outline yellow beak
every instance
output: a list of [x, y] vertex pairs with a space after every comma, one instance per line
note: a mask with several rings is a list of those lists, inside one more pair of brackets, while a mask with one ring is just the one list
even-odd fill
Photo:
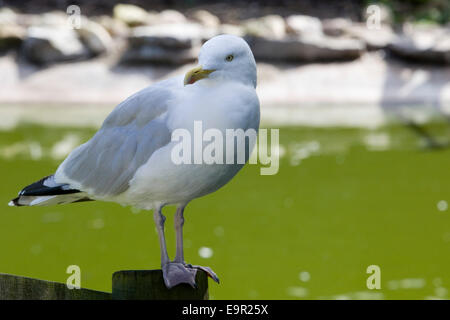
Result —
[[184, 80], [184, 85], [191, 84], [195, 83], [197, 81], [208, 77], [210, 73], [214, 72], [216, 70], [208, 70], [202, 69], [202, 67], [201, 66], [197, 66], [186, 73]]

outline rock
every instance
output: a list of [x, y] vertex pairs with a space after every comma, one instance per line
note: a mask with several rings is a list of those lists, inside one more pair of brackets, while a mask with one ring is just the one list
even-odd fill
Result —
[[93, 21], [94, 21], [98, 23], [106, 29], [111, 36], [116, 37], [123, 37], [128, 35], [129, 33], [129, 29], [127, 24], [126, 24], [122, 21], [117, 19], [113, 19], [112, 17], [105, 15], [101, 15], [103, 16], [93, 17]]
[[402, 34], [397, 35], [389, 46], [389, 49], [393, 54], [406, 59], [418, 62], [424, 62], [442, 64], [450, 64], [450, 27], [422, 26], [405, 25]]
[[172, 64], [179, 65], [187, 63], [194, 61], [197, 57], [199, 53], [199, 48], [173, 49], [166, 48], [155, 46], [140, 46], [131, 50], [130, 50], [125, 53], [122, 60], [123, 62], [140, 63], [155, 63]]
[[330, 36], [337, 37], [342, 36], [347, 33], [347, 30], [351, 27], [352, 23], [352, 21], [348, 19], [342, 18], [335, 18], [333, 19], [324, 19], [322, 22], [322, 29], [324, 34]]
[[218, 33], [221, 34], [229, 34], [238, 36], [243, 37], [245, 34], [244, 28], [238, 25], [226, 24], [222, 24], [219, 26]]
[[8, 8], [0, 8], [0, 49], [1, 51], [18, 48], [22, 42], [25, 36], [26, 32], [25, 28], [18, 24], [18, 15], [12, 10]]
[[84, 17], [83, 17], [80, 28], [76, 30], [80, 38], [85, 45], [91, 52], [92, 54], [97, 55], [109, 51], [112, 46], [113, 41], [108, 31], [99, 24]]
[[198, 10], [193, 13], [192, 18], [195, 21], [207, 27], [212, 28], [218, 28], [220, 25], [220, 21], [218, 17], [209, 12], [205, 10]]
[[46, 12], [39, 16], [40, 20], [38, 24], [38, 25], [43, 26], [70, 26], [69, 24], [70, 22], [69, 17], [65, 12], [61, 11], [52, 11], [50, 12]]
[[129, 38], [128, 37], [129, 47], [123, 57], [123, 61], [132, 62], [157, 62], [177, 64], [182, 64], [192, 61], [196, 59], [200, 48], [204, 40], [213, 36], [213, 31], [208, 30], [198, 24], [192, 23], [185, 23], [183, 24], [166, 24], [154, 26], [138, 27], [133, 29]]
[[303, 15], [292, 15], [286, 18], [286, 27], [288, 33], [295, 34], [301, 36], [320, 35], [323, 33], [322, 29], [322, 25], [321, 21], [317, 18], [309, 16]]
[[281, 16], [275, 15], [270, 15], [258, 18], [251, 19], [244, 21], [242, 25], [245, 33], [250, 36], [265, 38], [276, 39], [282, 39], [286, 34], [286, 28], [284, 20]]
[[17, 24], [19, 24], [19, 25], [27, 28], [33, 26], [38, 26], [43, 24], [42, 18], [40, 15], [28, 14], [17, 14]]
[[130, 26], [145, 25], [149, 19], [149, 15], [147, 11], [140, 7], [134, 5], [128, 4], [116, 4], [113, 9], [113, 14], [114, 18], [121, 21]]
[[53, 11], [47, 12], [40, 14], [17, 14], [17, 18], [16, 20], [18, 24], [24, 27], [31, 27], [35, 26], [48, 27], [67, 27], [72, 28], [70, 23], [71, 21], [69, 15], [62, 11], [58, 11]]
[[328, 61], [349, 60], [357, 58], [361, 55], [364, 50], [364, 44], [360, 41], [353, 39], [339, 39], [328, 37], [312, 37], [300, 38], [288, 37], [280, 40], [255, 37], [251, 37], [247, 39], [251, 47], [256, 59], [290, 61], [300, 61], [304, 62], [321, 61]]
[[[94, 56], [106, 51], [112, 46], [112, 39], [108, 32], [103, 26], [96, 22], [87, 18], [86, 16], [80, 16], [80, 21], [76, 25], [72, 25], [73, 21], [65, 12], [59, 11], [52, 11], [36, 17], [30, 17], [30, 15], [22, 15], [22, 22], [26, 25], [32, 23], [29, 34], [37, 33], [41, 42], [45, 38], [51, 42], [54, 48], [64, 53], [66, 47], [74, 50], [74, 55], [77, 56], [77, 50], [84, 55], [87, 48]], [[29, 40], [27, 46], [37, 41], [36, 37], [32, 36], [34, 40]], [[55, 60], [66, 60], [66, 57], [61, 56]], [[79, 43], [77, 36], [84, 43], [85, 47]], [[67, 46], [63, 45], [63, 41], [68, 41]], [[57, 32], [61, 32], [61, 37], [57, 36]], [[50, 32], [52, 28], [56, 32]], [[41, 43], [38, 47], [43, 48]], [[120, 23], [113, 19], [109, 18], [111, 20]], [[49, 48], [44, 50], [50, 50]], [[69, 56], [67, 59], [71, 59]], [[46, 61], [40, 61], [43, 63]], [[38, 60], [43, 60], [39, 58]]]
[[148, 19], [146, 23], [146, 25], [155, 25], [162, 24], [160, 17], [160, 16], [159, 12], [155, 11], [149, 11], [148, 14]]
[[0, 24], [3, 25], [7, 25], [16, 24], [17, 22], [18, 17], [16, 13], [12, 10], [10, 8], [4, 7], [5, 8], [0, 8]]
[[194, 23], [186, 23], [182, 24], [166, 24], [154, 26], [137, 27], [133, 28], [129, 40], [140, 43], [143, 42], [153, 45], [157, 45], [169, 48], [188, 48], [200, 45], [205, 38], [209, 38], [211, 36], [201, 25]]
[[159, 15], [158, 19], [158, 23], [161, 24], [170, 24], [172, 23], [177, 24], [186, 23], [187, 21], [186, 17], [180, 12], [175, 10], [163, 10]]
[[41, 27], [59, 27], [74, 28], [71, 24], [72, 21], [70, 17], [66, 12], [60, 11], [53, 11], [49, 12], [46, 12], [38, 15], [34, 14], [17, 14], [17, 23], [22, 26], [27, 27], [32, 27], [36, 26]]
[[155, 11], [152, 11], [148, 12], [147, 20], [146, 21], [146, 25], [154, 26], [164, 24], [179, 24], [188, 23], [188, 21], [186, 17], [180, 12], [175, 10], [164, 10], [159, 13]]
[[77, 34], [74, 30], [66, 27], [32, 27], [28, 29], [27, 36], [23, 44], [23, 51], [26, 58], [35, 63], [44, 64], [55, 62], [84, 58], [88, 56], [88, 52], [79, 39], [78, 39]]
[[362, 40], [366, 45], [366, 47], [370, 50], [387, 48], [390, 43], [392, 42], [394, 35], [393, 31], [389, 25], [381, 25], [379, 30], [372, 29], [368, 29], [365, 24], [358, 24], [354, 23], [348, 28], [346, 33], [348, 36]]
[[386, 48], [391, 43], [394, 34], [390, 26], [385, 24], [381, 25], [379, 29], [368, 29], [365, 23], [354, 23], [349, 20], [341, 18], [334, 19], [323, 20], [323, 29], [325, 34], [334, 37], [349, 37], [358, 39], [364, 42], [369, 50]]
[[18, 48], [21, 44], [25, 37], [26, 32], [25, 28], [18, 25], [12, 24], [0, 24], [0, 50], [5, 50]]

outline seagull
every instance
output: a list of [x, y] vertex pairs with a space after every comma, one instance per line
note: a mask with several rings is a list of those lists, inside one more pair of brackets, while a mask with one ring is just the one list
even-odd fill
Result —
[[[183, 241], [184, 209], [190, 201], [216, 191], [229, 182], [245, 164], [255, 143], [249, 143], [244, 163], [174, 163], [172, 149], [179, 143], [173, 140], [172, 134], [181, 127], [194, 135], [194, 122], [201, 122], [203, 129], [213, 129], [224, 134], [227, 129], [258, 130], [260, 119], [259, 101], [256, 92], [257, 75], [255, 59], [249, 46], [242, 38], [231, 35], [218, 35], [202, 44], [198, 59], [198, 66], [185, 74], [156, 83], [136, 93], [117, 105], [104, 121], [101, 127], [90, 140], [74, 149], [52, 174], [22, 189], [17, 197], [9, 202], [9, 206], [39, 206], [71, 203], [94, 200], [115, 202], [127, 206], [133, 206], [140, 209], [152, 210], [159, 238], [161, 257], [161, 267], [166, 288], [171, 288], [181, 283], [186, 283], [196, 288], [195, 277], [198, 269], [205, 271], [213, 280], [219, 283], [217, 275], [208, 267], [187, 264], [184, 260]], [[174, 219], [176, 235], [176, 257], [171, 261], [167, 251], [164, 230], [165, 217], [161, 209], [169, 204], [177, 207]]]

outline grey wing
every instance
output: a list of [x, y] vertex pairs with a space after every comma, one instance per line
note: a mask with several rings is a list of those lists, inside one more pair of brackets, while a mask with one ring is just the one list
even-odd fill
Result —
[[54, 178], [60, 183], [67, 183], [76, 188], [95, 196], [112, 196], [122, 193], [128, 189], [130, 181], [139, 167], [146, 163], [152, 154], [157, 150], [170, 142], [171, 134], [165, 123], [164, 115], [167, 110], [167, 102], [171, 99], [173, 87], [179, 84], [174, 79], [147, 88], [130, 97], [116, 107], [114, 111], [106, 118], [101, 128], [92, 139], [75, 149], [59, 167]]

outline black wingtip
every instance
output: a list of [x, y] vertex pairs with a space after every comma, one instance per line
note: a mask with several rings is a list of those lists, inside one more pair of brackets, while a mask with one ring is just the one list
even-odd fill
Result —
[[8, 205], [13, 207], [14, 206], [22, 206], [19, 202], [19, 198], [21, 197], [17, 197], [13, 199], [8, 203]]
[[[20, 191], [19, 196], [47, 196], [68, 194], [79, 193], [80, 191], [75, 189], [71, 189], [67, 184], [59, 184], [54, 182], [54, 175], [49, 176], [45, 177], [40, 180], [29, 185], [24, 188]], [[48, 181], [50, 181], [50, 186], [44, 184]]]

